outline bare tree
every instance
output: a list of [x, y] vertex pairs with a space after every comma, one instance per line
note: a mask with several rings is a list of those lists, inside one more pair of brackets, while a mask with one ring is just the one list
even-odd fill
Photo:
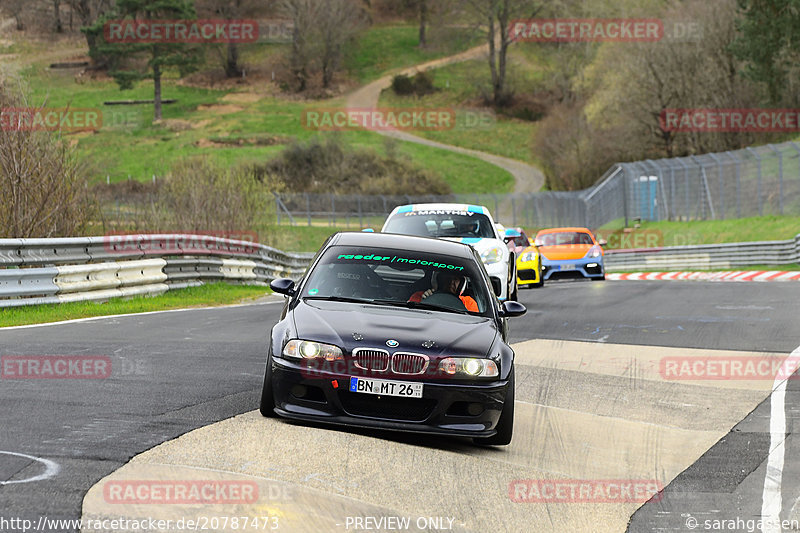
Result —
[[[268, 9], [258, 0], [197, 0], [196, 5], [199, 17], [202, 18], [207, 14], [229, 20], [235, 20], [257, 15], [263, 15]], [[242, 77], [244, 68], [241, 64], [240, 44], [233, 40], [224, 45], [224, 52], [221, 47], [217, 47], [222, 53], [223, 67], [227, 78]]]
[[[23, 127], [16, 128], [0, 127], [0, 205], [4, 206], [0, 211], [0, 237], [20, 238], [73, 236], [81, 232], [91, 218], [93, 206], [87, 195], [80, 165], [69, 145], [50, 132], [29, 130]], [[6, 109], [20, 106], [20, 102], [9, 95], [0, 84], [0, 106]]]
[[510, 104], [512, 95], [507, 84], [507, 62], [508, 50], [513, 41], [509, 29], [510, 24], [515, 18], [533, 17], [542, 9], [543, 4], [536, 0], [465, 0], [478, 23], [486, 28], [486, 37], [489, 49], [489, 63], [491, 79], [492, 104], [499, 107]]
[[360, 10], [352, 0], [326, 0], [319, 11], [319, 25], [321, 53], [319, 54], [323, 88], [328, 88], [333, 78], [334, 73], [338, 70], [343, 56], [343, 50], [346, 43], [352, 39], [360, 27], [362, 22]]
[[341, 62], [345, 45], [355, 36], [363, 22], [363, 11], [355, 0], [327, 0], [323, 2], [316, 0], [281, 0], [281, 11], [292, 20], [293, 26], [292, 46], [289, 60], [291, 73], [295, 80], [298, 93], [305, 90], [312, 75], [318, 70], [322, 75], [322, 86], [328, 88]]
[[53, 5], [54, 17], [54, 31], [57, 33], [63, 33], [63, 26], [61, 18], [61, 12], [60, 8], [61, 0], [52, 0]]
[[702, 20], [702, 35], [684, 41], [666, 40], [656, 43], [609, 43], [602, 48], [593, 69], [598, 73], [591, 82], [596, 88], [589, 105], [596, 123], [622, 124], [633, 133], [631, 140], [639, 155], [645, 155], [657, 145], [661, 154], [667, 157], [731, 149], [753, 142], [755, 137], [750, 133], [675, 132], [661, 128], [660, 118], [663, 110], [679, 108], [740, 108], [759, 104], [755, 85], [737, 75], [740, 65], [728, 47], [735, 34], [735, 0], [720, 0], [711, 5], [701, 0], [674, 3], [663, 18], [668, 29], [674, 21]]
[[313, 58], [313, 33], [314, 25], [318, 19], [319, 2], [312, 0], [280, 0], [280, 7], [283, 13], [291, 19], [293, 27], [292, 45], [289, 60], [289, 68], [296, 83], [298, 92], [304, 91], [307, 87], [310, 75]]

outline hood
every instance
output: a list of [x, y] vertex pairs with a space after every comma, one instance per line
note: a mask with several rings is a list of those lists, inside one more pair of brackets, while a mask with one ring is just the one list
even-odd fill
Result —
[[565, 245], [539, 246], [540, 254], [550, 260], [562, 260], [581, 259], [585, 257], [588, 252], [594, 245], [590, 244], [585, 245], [573, 244], [567, 244]]
[[[488, 353], [497, 334], [491, 318], [442, 312], [373, 305], [316, 300], [300, 302], [293, 311], [298, 338], [326, 342], [340, 346], [349, 354], [356, 347], [370, 347], [387, 349], [386, 341], [390, 339], [398, 341], [400, 345], [388, 351], [411, 351], [428, 355], [429, 357], [457, 355], [484, 355]], [[435, 341], [428, 349], [422, 345], [428, 341]], [[363, 339], [359, 341], [355, 340], [354, 334]]]
[[472, 247], [480, 254], [485, 251], [491, 248], [498, 247], [503, 250], [503, 260], [507, 261], [510, 253], [508, 247], [504, 241], [493, 238], [460, 238], [446, 237], [442, 239], [470, 245]]

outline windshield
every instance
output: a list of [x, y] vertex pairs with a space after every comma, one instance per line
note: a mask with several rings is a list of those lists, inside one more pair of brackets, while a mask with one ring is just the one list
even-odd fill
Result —
[[328, 249], [310, 274], [303, 288], [302, 297], [314, 299], [329, 299], [438, 310], [491, 316], [489, 291], [478, 263], [460, 258], [422, 253], [414, 251], [334, 246]]
[[496, 238], [495, 232], [490, 219], [485, 214], [456, 210], [421, 210], [394, 214], [387, 221], [383, 229], [384, 233], [393, 233], [432, 237], [479, 238]]
[[558, 232], [556, 233], [548, 233], [537, 236], [535, 242], [537, 246], [575, 245], [593, 245], [594, 243], [592, 237], [588, 233], [582, 232]]

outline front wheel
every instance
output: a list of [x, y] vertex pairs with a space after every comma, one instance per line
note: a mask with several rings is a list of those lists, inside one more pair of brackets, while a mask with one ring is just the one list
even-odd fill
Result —
[[509, 281], [507, 289], [507, 299], [511, 301], [518, 301], [518, 290], [519, 288], [516, 277], [516, 269], [512, 266], [509, 272], [508, 279]]
[[478, 445], [507, 445], [511, 442], [513, 433], [514, 415], [515, 388], [514, 369], [512, 368], [509, 377], [508, 385], [502, 412], [497, 424], [496, 429], [497, 433], [490, 437], [473, 438], [473, 442]]
[[260, 413], [265, 417], [273, 418], [277, 416], [274, 410], [275, 407], [274, 396], [272, 381], [272, 368], [271, 353], [267, 357], [267, 362], [264, 381], [260, 403]]

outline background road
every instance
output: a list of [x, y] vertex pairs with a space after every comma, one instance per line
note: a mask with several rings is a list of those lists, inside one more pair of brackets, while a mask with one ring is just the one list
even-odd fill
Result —
[[[518, 343], [517, 430], [511, 448], [494, 450], [477, 449], [466, 442], [357, 431], [353, 433], [266, 420], [252, 413], [193, 433], [149, 452], [158, 463], [244, 472], [255, 462], [258, 476], [295, 487], [295, 505], [324, 491], [331, 499], [346, 498], [353, 512], [430, 512], [429, 501], [381, 494], [368, 478], [354, 480], [353, 467], [329, 461], [294, 470], [291, 450], [306, 438], [339, 444], [365, 456], [364, 472], [385, 467], [386, 453], [392, 454], [392, 476], [412, 470], [421, 486], [448, 485], [468, 479], [457, 496], [439, 505], [440, 513], [454, 515], [460, 530], [479, 529], [483, 525], [458, 498], [480, 495], [510, 509], [506, 519], [495, 518], [495, 527], [537, 524], [543, 530], [587, 526], [605, 517], [611, 531], [621, 531], [640, 503], [619, 507], [509, 504], [507, 484], [515, 479], [551, 477], [594, 478], [644, 474], [667, 481], [676, 476], [660, 506], [646, 505], [635, 514], [631, 531], [650, 531], [694, 505], [693, 512], [735, 512], [747, 501], [747, 513], [760, 512], [764, 462], [768, 442], [769, 384], [703, 384], [663, 383], [651, 365], [670, 348], [738, 350], [787, 354], [798, 346], [797, 319], [800, 283], [559, 282], [519, 293], [530, 313], [512, 323], [512, 341]], [[263, 377], [266, 337], [280, 310], [279, 303], [92, 320], [44, 327], [0, 330], [0, 355], [108, 355], [113, 363], [112, 377], [102, 380], [0, 380], [0, 409], [3, 414], [0, 450], [45, 458], [60, 465], [59, 473], [48, 480], [0, 485], [0, 508], [6, 517], [79, 517], [86, 491], [135, 455], [192, 430], [255, 409]], [[0, 453], [0, 482], [24, 480], [44, 472], [41, 463]], [[787, 461], [784, 489], [786, 513], [800, 493], [796, 461]], [[311, 519], [285, 501], [287, 521], [294, 515], [318, 528], [341, 521], [334, 512]], [[800, 401], [793, 381], [787, 394], [787, 431], [791, 432]], [[487, 463], [507, 465], [490, 478], [480, 475]], [[797, 456], [798, 447], [791, 436], [786, 446]], [[176, 447], [191, 445], [191, 458]], [[368, 462], [379, 449], [382, 462]], [[212, 440], [201, 432], [221, 431]], [[594, 448], [592, 460], [587, 459], [587, 447]]]

